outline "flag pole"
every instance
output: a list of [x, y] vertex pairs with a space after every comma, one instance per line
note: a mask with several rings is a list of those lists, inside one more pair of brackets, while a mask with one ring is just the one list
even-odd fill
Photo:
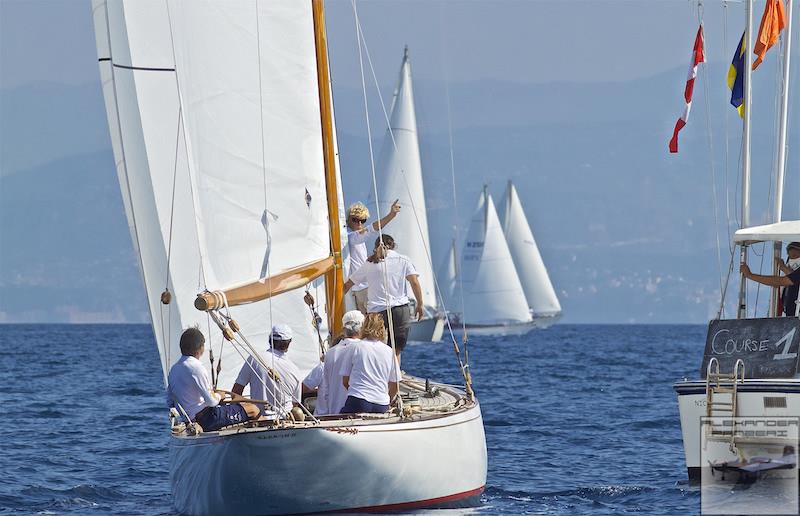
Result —
[[[742, 164], [742, 201], [741, 228], [749, 227], [750, 203], [750, 130], [751, 108], [751, 91], [752, 59], [751, 45], [752, 35], [752, 0], [747, 0], [745, 8], [746, 23], [745, 28], [745, 51], [744, 84], [744, 112]], [[738, 302], [737, 318], [746, 318], [746, 278], [742, 275], [740, 279], [740, 286]], [[747, 263], [747, 246], [743, 244], [740, 248], [740, 263]]]
[[[787, 0], [787, 20], [785, 30], [783, 34], [784, 45], [783, 68], [783, 76], [781, 96], [781, 106], [777, 150], [777, 167], [774, 212], [774, 222], [780, 222], [782, 218], [782, 209], [785, 171], [787, 156], [787, 135], [788, 103], [790, 79], [790, 64], [792, 25], [792, 16], [793, 0]], [[775, 317], [780, 316], [777, 312], [778, 296], [779, 288], [773, 288], [773, 293], [770, 316]], [[776, 261], [781, 255], [781, 243], [775, 242], [773, 252], [774, 256], [773, 275], [779, 274]]]

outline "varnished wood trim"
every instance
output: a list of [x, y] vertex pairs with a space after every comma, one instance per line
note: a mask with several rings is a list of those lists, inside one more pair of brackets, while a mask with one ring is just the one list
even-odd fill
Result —
[[[255, 302], [304, 286], [315, 279], [333, 269], [334, 265], [334, 257], [327, 257], [321, 260], [293, 268], [271, 277], [224, 291], [229, 306], [233, 306]], [[221, 308], [223, 305], [221, 297], [212, 292], [200, 293], [195, 301], [195, 307], [199, 310], [204, 311]]]

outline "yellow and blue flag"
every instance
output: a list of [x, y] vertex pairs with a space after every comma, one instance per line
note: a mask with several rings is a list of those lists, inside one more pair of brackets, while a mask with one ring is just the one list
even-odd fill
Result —
[[732, 92], [730, 103], [736, 108], [739, 113], [740, 117], [744, 118], [744, 112], [745, 108], [744, 101], [744, 77], [745, 55], [746, 48], [745, 41], [745, 34], [743, 34], [736, 51], [729, 69], [727, 79], [727, 83]]

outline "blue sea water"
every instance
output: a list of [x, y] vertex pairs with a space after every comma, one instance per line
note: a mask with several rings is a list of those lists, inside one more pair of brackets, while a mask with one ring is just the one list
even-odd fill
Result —
[[[698, 374], [705, 334], [704, 326], [559, 325], [521, 337], [473, 338], [468, 348], [476, 392], [482, 404], [489, 457], [488, 484], [480, 507], [466, 512], [473, 514], [699, 514], [700, 489], [687, 485], [676, 399], [670, 384], [677, 379]], [[162, 376], [150, 326], [140, 325], [0, 325], [0, 397], [4, 423], [0, 427], [0, 514], [120, 514], [143, 515], [173, 514], [168, 479], [168, 427], [162, 392]], [[403, 368], [417, 375], [455, 383], [459, 380], [450, 344], [412, 344], [403, 355]], [[443, 515], [457, 511], [428, 511]]]

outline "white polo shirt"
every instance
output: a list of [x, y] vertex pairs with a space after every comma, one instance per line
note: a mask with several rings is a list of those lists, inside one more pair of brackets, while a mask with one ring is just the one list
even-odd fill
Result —
[[382, 405], [388, 405], [390, 401], [388, 393], [388, 382], [398, 382], [397, 369], [395, 365], [395, 356], [390, 347], [383, 342], [370, 340], [356, 341], [351, 345], [352, 349], [340, 367], [338, 372], [342, 376], [349, 376], [349, 384], [348, 395], [360, 398], [369, 402]]
[[[315, 411], [315, 415], [338, 414], [346, 401], [348, 393], [342, 382], [342, 376], [339, 371], [343, 363], [347, 361], [353, 348], [353, 344], [360, 341], [357, 339], [346, 338], [341, 341], [335, 346], [329, 349], [325, 356], [325, 366], [323, 370], [323, 376], [319, 391], [320, 393]], [[320, 397], [324, 397], [324, 401], [321, 407], [319, 401]]]
[[294, 400], [299, 403], [301, 399], [301, 373], [297, 366], [286, 357], [284, 352], [270, 348], [262, 356], [266, 365], [276, 371], [280, 377], [280, 383], [275, 382], [258, 362], [252, 356], [248, 357], [239, 374], [235, 383], [243, 386], [250, 385], [250, 399], [266, 400], [281, 416], [292, 410]]
[[[193, 356], [183, 355], [171, 368], [168, 375], [167, 400], [169, 406], [175, 406], [179, 403], [190, 419], [194, 420], [196, 414], [204, 408], [210, 406], [215, 406], [220, 402], [212, 393], [213, 389], [208, 372], [199, 360]], [[179, 407], [179, 413], [184, 417]]]
[[314, 415], [327, 413], [321, 384], [322, 384], [325, 362], [321, 362], [310, 371], [303, 381], [303, 385], [311, 389], [317, 389], [317, 396]]
[[[361, 268], [350, 274], [350, 280], [354, 283], [367, 283], [370, 287], [368, 293], [367, 312], [372, 313], [384, 311], [388, 308], [407, 304], [409, 300], [406, 291], [407, 275], [419, 275], [409, 258], [392, 250], [388, 250], [385, 259], [377, 263], [365, 261]], [[384, 276], [384, 265], [386, 269]]]
[[[366, 243], [376, 238], [372, 223], [365, 225], [363, 231], [351, 231], [348, 226], [347, 236], [348, 240], [349, 272], [351, 276], [353, 272], [359, 270], [366, 261], [368, 256]], [[351, 289], [353, 292], [363, 290], [369, 286], [365, 283], [355, 283]]]

